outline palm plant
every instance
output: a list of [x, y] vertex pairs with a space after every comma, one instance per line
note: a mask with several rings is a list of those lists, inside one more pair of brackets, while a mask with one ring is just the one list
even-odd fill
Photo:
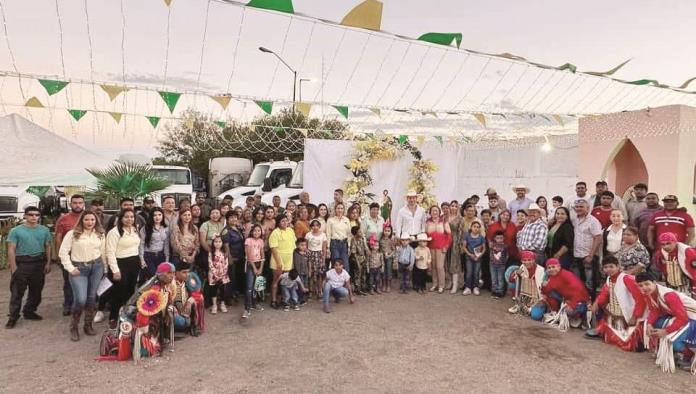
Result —
[[127, 197], [135, 199], [142, 198], [150, 195], [169, 186], [170, 182], [165, 178], [159, 176], [151, 170], [151, 165], [131, 162], [118, 162], [113, 164], [105, 169], [85, 169], [96, 178], [97, 189], [90, 193], [97, 198], [102, 198], [105, 202], [110, 201], [118, 201], [123, 198]]

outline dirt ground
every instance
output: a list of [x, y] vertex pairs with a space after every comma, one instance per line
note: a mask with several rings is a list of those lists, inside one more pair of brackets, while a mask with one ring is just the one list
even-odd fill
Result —
[[[40, 322], [20, 320], [14, 330], [0, 329], [0, 392], [14, 393], [33, 392], [67, 393], [88, 392], [169, 392], [196, 393], [219, 392], [247, 393], [260, 392], [377, 392], [393, 393], [428, 392], [555, 392], [559, 391], [619, 393], [624, 392], [694, 392], [696, 377], [682, 371], [665, 375], [655, 366], [651, 355], [626, 353], [597, 341], [585, 340], [577, 330], [564, 334], [523, 317], [508, 315], [509, 300], [492, 300], [486, 292], [483, 296], [395, 294], [359, 297], [354, 305], [344, 303], [334, 306], [332, 314], [325, 315], [316, 300], [299, 312], [286, 312], [267, 309], [253, 315], [248, 323], [239, 324], [240, 306], [233, 307], [228, 314], [207, 315], [207, 330], [201, 337], [178, 340], [174, 351], [136, 365], [131, 362], [97, 362], [99, 336], [82, 338], [77, 344], [68, 338], [68, 317], [61, 317], [61, 274], [53, 268], [44, 291], [44, 300], [38, 311], [45, 319]], [[5, 290], [0, 306], [3, 311], [8, 309], [9, 277], [7, 270], [0, 273], [0, 288]], [[101, 331], [106, 323], [101, 323], [96, 327]]]

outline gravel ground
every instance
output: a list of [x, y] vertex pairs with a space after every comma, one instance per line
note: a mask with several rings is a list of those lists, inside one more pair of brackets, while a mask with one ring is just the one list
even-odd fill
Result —
[[[394, 393], [427, 392], [555, 392], [559, 391], [605, 393], [646, 392], [694, 393], [696, 377], [682, 371], [665, 375], [655, 366], [651, 355], [626, 353], [603, 343], [584, 339], [578, 329], [564, 334], [523, 317], [508, 315], [509, 300], [492, 300], [485, 292], [483, 296], [395, 294], [360, 297], [354, 305], [343, 303], [335, 306], [330, 316], [322, 313], [316, 300], [299, 312], [267, 311], [255, 313], [248, 322], [240, 325], [241, 306], [232, 307], [229, 314], [207, 315], [208, 330], [199, 338], [186, 338], [176, 342], [176, 350], [134, 366], [133, 362], [97, 362], [99, 336], [82, 338], [79, 343], [71, 343], [68, 334], [68, 317], [61, 317], [61, 274], [55, 268], [49, 276], [39, 312], [45, 319], [40, 322], [20, 320], [14, 330], [0, 329], [2, 352], [0, 359], [0, 392], [16, 393], [33, 392], [185, 392], [189, 393], [224, 392], [377, 392]], [[0, 288], [9, 289], [9, 273], [3, 270], [0, 274]], [[9, 292], [5, 292], [0, 307], [7, 311]], [[105, 323], [96, 326], [100, 332]]]

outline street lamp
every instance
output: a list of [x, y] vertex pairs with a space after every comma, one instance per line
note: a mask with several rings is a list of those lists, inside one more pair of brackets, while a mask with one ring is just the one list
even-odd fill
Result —
[[302, 102], [302, 82], [314, 82], [315, 80], [311, 78], [301, 78], [300, 80], [299, 78], [298, 100], [300, 102]]
[[261, 52], [265, 53], [269, 53], [272, 54], [278, 58], [293, 74], [293, 113], [295, 110], [296, 95], [297, 79], [297, 71], [295, 70], [276, 53], [273, 51], [264, 47], [260, 47], [258, 48]]

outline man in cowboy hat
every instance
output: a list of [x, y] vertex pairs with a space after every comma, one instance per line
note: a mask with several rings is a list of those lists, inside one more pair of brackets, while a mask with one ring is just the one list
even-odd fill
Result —
[[424, 209], [417, 204], [417, 198], [418, 196], [416, 192], [410, 192], [406, 194], [407, 205], [401, 208], [397, 214], [396, 223], [393, 230], [395, 234], [399, 234], [406, 233], [414, 237], [421, 233], [425, 232], [426, 213]]
[[526, 250], [535, 253], [535, 262], [540, 265], [544, 266], [545, 256], [544, 252], [547, 242], [548, 228], [541, 216], [541, 208], [535, 203], [531, 203], [526, 211], [528, 219], [525, 225], [517, 234], [517, 245], [520, 250]]
[[[505, 200], [497, 194], [496, 188], [490, 187], [486, 190], [485, 194], [488, 198], [489, 200], [489, 207], [492, 209], [497, 207], [500, 211], [501, 211], [507, 208], [507, 204]], [[497, 200], [497, 205], [494, 207], [490, 205], [490, 202], [492, 198]]]
[[518, 184], [512, 188], [513, 192], [516, 194], [516, 198], [508, 203], [508, 208], [511, 212], [513, 216], [517, 214], [517, 211], [522, 210], [526, 210], [533, 202], [532, 200], [526, 197], [526, 194], [530, 193], [530, 188], [522, 184]]

